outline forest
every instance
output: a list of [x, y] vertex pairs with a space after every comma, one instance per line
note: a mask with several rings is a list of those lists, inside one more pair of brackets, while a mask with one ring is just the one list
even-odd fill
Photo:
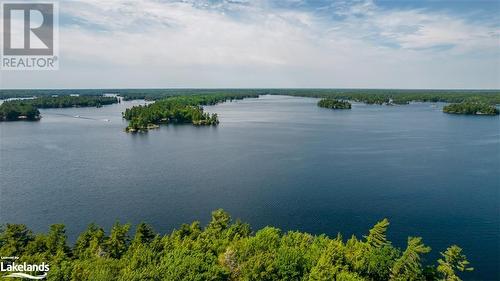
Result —
[[214, 95], [180, 96], [172, 97], [163, 99], [151, 104], [142, 106], [142, 105], [126, 109], [122, 117], [130, 122], [126, 129], [127, 132], [147, 131], [148, 129], [155, 128], [161, 124], [172, 124], [189, 123], [195, 125], [217, 125], [219, 122], [217, 114], [205, 113], [202, 106], [209, 105], [213, 105], [222, 102], [253, 97], [258, 97], [258, 95], [246, 95], [224, 94], [212, 94]]
[[447, 105], [443, 107], [443, 112], [451, 114], [479, 115], [499, 115], [499, 110], [493, 105], [488, 104], [481, 102], [464, 102], [460, 103], [456, 103]]
[[32, 120], [39, 120], [41, 116], [38, 108], [56, 108], [79, 107], [98, 107], [119, 102], [119, 100], [115, 97], [93, 96], [59, 96], [55, 97], [41, 97], [30, 99], [12, 100], [3, 102], [0, 106], [0, 121]]
[[490, 104], [500, 104], [500, 91], [490, 91], [440, 90], [381, 90], [362, 90], [352, 89], [354, 90], [334, 91], [290, 91], [284, 95], [305, 97], [328, 98], [353, 101], [371, 104], [407, 104], [411, 102], [437, 102], [458, 103], [468, 101], [475, 101]]
[[114, 104], [120, 101], [115, 97], [95, 96], [55, 96], [53, 97], [40, 97], [33, 99], [28, 100], [24, 100], [24, 102], [29, 102], [34, 106], [38, 108], [56, 108], [79, 107], [100, 107], [104, 105]]
[[[212, 105], [229, 100], [246, 98], [251, 97], [255, 98], [262, 94], [255, 90], [234, 90], [236, 93], [215, 93], [207, 94], [213, 90], [206, 90], [204, 95], [198, 95], [190, 94], [182, 95], [178, 92], [170, 92], [178, 95], [164, 97], [158, 93], [154, 96], [130, 93], [121, 95], [130, 99], [140, 98], [142, 99], [157, 100], [153, 104], [135, 106], [126, 110], [121, 116], [130, 122], [124, 131], [131, 132], [145, 132], [151, 129], [158, 128], [160, 124], [175, 124], [186, 123], [196, 125], [217, 125], [219, 121], [217, 115], [205, 113], [202, 106], [207, 105]], [[375, 93], [363, 94], [358, 92], [333, 94], [328, 92], [322, 94], [315, 92], [295, 92], [287, 90], [283, 94], [293, 96], [318, 97], [322, 99], [316, 104], [320, 107], [335, 109], [351, 109], [351, 104], [346, 100], [352, 100], [372, 104], [406, 104], [412, 101], [432, 102], [451, 101], [461, 101], [460, 105], [480, 105], [475, 112], [469, 114], [490, 114], [497, 111], [495, 107], [496, 97], [500, 103], [500, 95], [488, 93], [473, 95], [465, 93], [459, 94], [451, 94], [447, 92], [440, 94], [434, 94], [415, 92], [392, 94], [379, 94]], [[460, 113], [454, 112], [455, 104], [450, 107], [445, 107], [444, 112], [451, 113]], [[276, 94], [280, 93], [275, 90], [269, 93]], [[242, 94], [247, 91], [254, 93]]]
[[[215, 125], [219, 122], [217, 116], [208, 114], [203, 112], [202, 106], [234, 99], [240, 99], [267, 94], [274, 95], [282, 95], [319, 98], [331, 101], [336, 100], [361, 102], [369, 104], [407, 104], [411, 102], [440, 102], [457, 103], [445, 107], [444, 112], [460, 114], [499, 114], [494, 105], [500, 104], [500, 91], [491, 90], [423, 90], [359, 89], [114, 89], [78, 89], [74, 90], [0, 90], [0, 98], [17, 98], [36, 97], [32, 99], [7, 101], [0, 105], [0, 120], [6, 121], [21, 120], [36, 120], [40, 118], [37, 108], [90, 107], [96, 107], [119, 102], [119, 98], [102, 96], [111, 93], [121, 96], [124, 100], [143, 99], [157, 102], [146, 106], [138, 106], [127, 110], [122, 116], [129, 121], [127, 132], [146, 131], [150, 128], [155, 128], [164, 123], [190, 123], [196, 125]], [[319, 101], [324, 105], [333, 105], [333, 102]], [[346, 105], [336, 104], [339, 109]]]
[[351, 105], [349, 102], [345, 101], [341, 101], [334, 99], [328, 98], [324, 98], [319, 101], [318, 102], [317, 104], [319, 107], [333, 109], [351, 109]]
[[139, 99], [158, 100], [170, 97], [181, 96], [222, 94], [231, 95], [284, 95], [321, 98], [329, 98], [367, 103], [372, 104], [406, 104], [410, 102], [437, 102], [460, 103], [466, 101], [481, 101], [490, 104], [500, 104], [500, 90], [464, 90], [402, 89], [292, 89], [193, 89], [185, 88], [183, 89], [76, 89], [32, 90], [20, 90], [6, 89], [0, 90], [0, 99], [28, 97], [38, 97], [56, 95], [64, 95], [77, 94], [81, 96], [91, 95], [118, 94], [126, 100]]
[[27, 120], [32, 121], [40, 119], [40, 113], [38, 109], [29, 102], [23, 101], [10, 102], [12, 101], [2, 103], [0, 106], [0, 121], [6, 121]]
[[[135, 233], [131, 236], [131, 225], [116, 222], [108, 233], [101, 227], [91, 223], [78, 237], [73, 245], [69, 246], [64, 224], [51, 225], [47, 234], [39, 233], [35, 234], [24, 225], [6, 224], [0, 228], [0, 257], [19, 257], [18, 263], [48, 263], [50, 267], [47, 277], [48, 281], [82, 280], [103, 281], [186, 280], [234, 280], [258, 281], [285, 280], [307, 280], [314, 281], [327, 280], [350, 281], [373, 280], [436, 280], [457, 281], [473, 270], [459, 246], [452, 245], [440, 253], [441, 257], [434, 263], [428, 263], [424, 258], [431, 250], [420, 237], [408, 237], [406, 248], [401, 249], [393, 246], [386, 235], [390, 222], [386, 219], [379, 221], [361, 238], [353, 236], [346, 239], [340, 234], [334, 237], [316, 235], [295, 231], [284, 232], [274, 227], [266, 227], [254, 232], [249, 225], [238, 220], [233, 222], [228, 213], [220, 209], [213, 212], [209, 223], [203, 228], [199, 221], [183, 225], [169, 234], [163, 235], [157, 234], [149, 224], [141, 223], [135, 227]], [[43, 272], [30, 272], [33, 276]]]
[[239, 95], [283, 95], [303, 97], [326, 98], [355, 101], [370, 104], [407, 104], [411, 102], [439, 102], [458, 103], [466, 101], [479, 101], [490, 104], [500, 104], [500, 91], [490, 90], [412, 90], [376, 89], [163, 89], [147, 89], [143, 90], [118, 90], [115, 92], [124, 98], [124, 100], [143, 99], [153, 101], [159, 100], [170, 97], [181, 96], [222, 94]]

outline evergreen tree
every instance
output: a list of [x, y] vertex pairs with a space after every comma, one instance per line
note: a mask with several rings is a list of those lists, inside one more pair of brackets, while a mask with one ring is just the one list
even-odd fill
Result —
[[369, 235], [365, 237], [369, 245], [376, 248], [379, 248], [389, 244], [387, 240], [386, 234], [388, 226], [389, 226], [389, 222], [385, 217], [384, 219], [376, 224], [373, 228], [369, 230]]
[[462, 249], [455, 245], [451, 245], [453, 246], [448, 247], [446, 251], [440, 253], [442, 258], [438, 260], [437, 272], [440, 274], [440, 278], [445, 281], [459, 281], [461, 280], [457, 274], [457, 272], [471, 271], [475, 270], [471, 267], [469, 267], [469, 262], [464, 254], [462, 254]]
[[400, 258], [396, 260], [392, 268], [391, 273], [391, 280], [423, 280], [423, 272], [421, 262], [421, 255], [425, 254], [430, 252], [431, 248], [423, 244], [422, 238], [418, 237], [409, 237], [407, 247]]

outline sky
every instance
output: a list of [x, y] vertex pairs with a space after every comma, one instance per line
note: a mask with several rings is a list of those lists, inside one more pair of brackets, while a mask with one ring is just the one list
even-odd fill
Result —
[[168, 0], [59, 0], [59, 71], [0, 71], [0, 85], [2, 89], [17, 88], [333, 88], [496, 89], [500, 89], [500, 0], [477, 1], [457, 0], [386, 1], [366, 0], [186, 0], [182, 1]]

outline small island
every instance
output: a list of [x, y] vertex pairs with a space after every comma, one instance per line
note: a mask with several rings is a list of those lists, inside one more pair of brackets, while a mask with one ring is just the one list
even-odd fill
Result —
[[38, 108], [57, 108], [80, 107], [102, 107], [103, 105], [107, 105], [120, 102], [116, 97], [92, 96], [55, 96], [53, 97], [39, 97], [32, 99], [27, 99], [11, 100], [3, 102], [0, 106], [0, 121], [18, 121], [22, 120], [33, 121], [39, 120], [41, 116]]
[[124, 131], [133, 133], [138, 132], [146, 132], [151, 129], [159, 128], [159, 124], [191, 124], [197, 126], [210, 126], [219, 124], [217, 113], [211, 114], [204, 112], [203, 105], [214, 105], [221, 102], [252, 97], [258, 97], [258, 95], [222, 94], [215, 94], [213, 95], [183, 96], [169, 97], [144, 106], [135, 106], [126, 110], [122, 115], [124, 119], [128, 120], [129, 124]]
[[495, 106], [486, 103], [478, 102], [464, 102], [460, 103], [456, 103], [447, 105], [443, 107], [443, 113], [453, 114], [476, 115], [499, 115], [499, 110]]
[[41, 119], [39, 110], [34, 106], [30, 102], [20, 101], [18, 102], [5, 102], [0, 105], [0, 121], [17, 121], [19, 120], [34, 121]]
[[324, 98], [319, 101], [317, 105], [320, 107], [332, 109], [351, 109], [351, 105], [349, 102], [345, 101], [328, 98]]

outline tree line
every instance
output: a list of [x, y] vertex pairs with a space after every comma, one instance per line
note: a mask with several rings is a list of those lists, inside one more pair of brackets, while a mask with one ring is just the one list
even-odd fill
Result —
[[453, 114], [479, 115], [499, 115], [499, 110], [493, 105], [488, 104], [481, 102], [464, 102], [460, 103], [456, 103], [447, 105], [443, 107], [443, 112]]
[[222, 94], [237, 95], [263, 95], [267, 94], [276, 95], [284, 95], [321, 98], [330, 98], [344, 100], [348, 100], [373, 104], [406, 104], [413, 101], [428, 102], [436, 102], [459, 103], [466, 101], [479, 101], [491, 104], [500, 104], [500, 90], [439, 90], [425, 89], [421, 90], [403, 89], [98, 89], [32, 90], [14, 90], [4, 89], [0, 91], [0, 99], [12, 98], [78, 94], [82, 96], [87, 95], [102, 95], [108, 93], [116, 94], [121, 96], [126, 100], [137, 99], [158, 100], [170, 97], [181, 96]]
[[6, 101], [0, 105], [0, 121], [9, 121], [24, 120], [28, 120], [32, 121], [40, 119], [40, 113], [38, 109], [29, 102], [24, 101], [15, 101], [17, 102], [10, 101]]
[[46, 280], [71, 281], [87, 280], [102, 281], [186, 280], [243, 280], [252, 281], [293, 280], [312, 281], [327, 280], [350, 281], [373, 280], [435, 280], [458, 281], [465, 272], [473, 270], [461, 248], [455, 245], [448, 247], [434, 265], [424, 265], [425, 255], [432, 250], [418, 237], [409, 237], [406, 248], [401, 249], [393, 246], [386, 235], [389, 224], [387, 219], [380, 221], [361, 238], [353, 236], [346, 240], [340, 234], [332, 238], [323, 234], [318, 236], [296, 231], [284, 232], [274, 227], [266, 227], [253, 233], [249, 225], [238, 220], [234, 222], [224, 210], [215, 210], [210, 221], [204, 228], [197, 222], [183, 225], [169, 234], [163, 235], [157, 234], [149, 224], [141, 223], [135, 229], [135, 234], [130, 236], [131, 224], [115, 223], [108, 234], [99, 226], [92, 224], [80, 234], [72, 246], [68, 245], [65, 228], [62, 224], [51, 225], [47, 234], [34, 234], [25, 225], [7, 224], [0, 229], [0, 256], [21, 257], [18, 262], [37, 263], [46, 262], [51, 266]]
[[56, 108], [79, 107], [100, 107], [104, 105], [114, 104], [120, 102], [116, 97], [96, 96], [55, 96], [53, 97], [39, 97], [35, 99], [29, 100], [24, 100], [24, 102], [29, 102], [34, 106], [38, 108]]
[[217, 125], [219, 122], [217, 114], [210, 114], [203, 111], [203, 106], [208, 105], [214, 105], [218, 103], [238, 99], [242, 99], [250, 97], [258, 97], [258, 95], [215, 94], [212, 95], [178, 96], [166, 98], [144, 106], [141, 105], [126, 109], [122, 114], [123, 118], [130, 122], [126, 129], [127, 132], [147, 131], [148, 129], [153, 128], [161, 124], [168, 124], [189, 123], [195, 125]]
[[48, 97], [44, 96], [31, 99], [12, 100], [3, 102], [0, 106], [0, 121], [32, 120], [37, 120], [41, 118], [38, 108], [57, 108], [80, 107], [99, 107], [119, 102], [119, 101], [116, 97], [94, 96], [60, 96]]

